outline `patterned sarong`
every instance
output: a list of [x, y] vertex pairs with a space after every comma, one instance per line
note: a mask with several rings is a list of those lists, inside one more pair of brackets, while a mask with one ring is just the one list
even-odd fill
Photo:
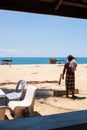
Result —
[[73, 74], [66, 74], [65, 85], [66, 83], [66, 90], [74, 90], [75, 88], [75, 75]]

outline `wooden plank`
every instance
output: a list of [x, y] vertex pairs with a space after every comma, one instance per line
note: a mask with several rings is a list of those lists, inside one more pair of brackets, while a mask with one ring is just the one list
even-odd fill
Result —
[[[64, 90], [54, 90], [53, 92], [53, 96], [61, 96], [66, 95], [66, 91]], [[75, 89], [74, 93], [77, 94], [79, 93], [79, 89]], [[69, 92], [70, 96], [72, 93], [70, 90]]]
[[69, 112], [65, 113], [52, 115], [44, 116], [38, 116], [26, 118], [20, 119], [9, 120], [3, 121], [0, 122], [0, 130], [10, 130], [8, 129], [15, 130], [75, 130], [73, 129], [80, 130], [87, 130], [87, 110], [85, 110], [81, 111]]
[[58, 10], [58, 9], [62, 3], [64, 1], [62, 0], [57, 0], [56, 4], [55, 11]]
[[82, 4], [84, 3], [79, 4], [81, 3], [69, 2], [63, 1], [62, 4], [65, 5], [77, 7], [83, 8], [87, 8], [87, 4]]

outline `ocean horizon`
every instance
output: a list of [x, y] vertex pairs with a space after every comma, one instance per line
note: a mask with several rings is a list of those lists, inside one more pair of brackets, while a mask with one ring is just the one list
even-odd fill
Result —
[[[12, 61], [8, 63], [11, 64], [15, 65], [18, 64], [16, 65], [21, 64], [50, 64], [52, 60], [55, 60], [55, 64], [63, 64], [67, 61], [66, 57], [0, 57], [0, 63], [1, 65], [4, 60], [10, 61], [10, 60]], [[77, 64], [87, 64], [87, 57], [76, 57], [77, 61]]]

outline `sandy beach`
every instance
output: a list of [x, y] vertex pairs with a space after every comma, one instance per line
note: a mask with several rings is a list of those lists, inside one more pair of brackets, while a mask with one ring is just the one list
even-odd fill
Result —
[[[26, 87], [25, 90], [30, 83], [28, 82], [32, 81], [31, 85], [32, 84], [34, 85], [38, 88], [35, 100], [35, 103], [34, 110], [40, 114], [41, 115], [57, 114], [60, 113], [68, 112], [82, 110], [86, 110], [87, 108], [87, 66], [86, 64], [82, 65], [78, 65], [75, 73], [76, 81], [75, 83], [76, 89], [79, 89], [79, 93], [75, 95], [79, 97], [79, 98], [75, 100], [72, 100], [72, 98], [66, 98], [66, 96], [56, 97], [53, 95], [53, 91], [56, 90], [65, 90], [65, 82], [63, 79], [60, 86], [57, 82], [59, 80], [59, 76], [62, 72], [63, 68], [63, 65], [61, 64], [52, 64], [44, 65], [37, 64], [33, 65], [10, 65], [12, 66], [6, 65], [0, 65], [0, 88], [2, 88], [5, 92], [6, 93], [11, 90], [14, 89], [15, 89], [16, 83], [19, 81], [17, 80], [23, 79], [27, 81]], [[34, 83], [34, 81], [38, 81], [38, 83]], [[47, 81], [52, 81], [50, 82], [45, 82]]]

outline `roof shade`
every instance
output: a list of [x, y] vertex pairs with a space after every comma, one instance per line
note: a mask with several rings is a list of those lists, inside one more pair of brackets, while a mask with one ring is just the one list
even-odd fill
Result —
[[29, 12], [34, 13], [45, 14], [50, 15], [63, 16], [77, 18], [87, 19], [87, 0], [0, 0], [0, 9], [7, 10], [18, 11]]

